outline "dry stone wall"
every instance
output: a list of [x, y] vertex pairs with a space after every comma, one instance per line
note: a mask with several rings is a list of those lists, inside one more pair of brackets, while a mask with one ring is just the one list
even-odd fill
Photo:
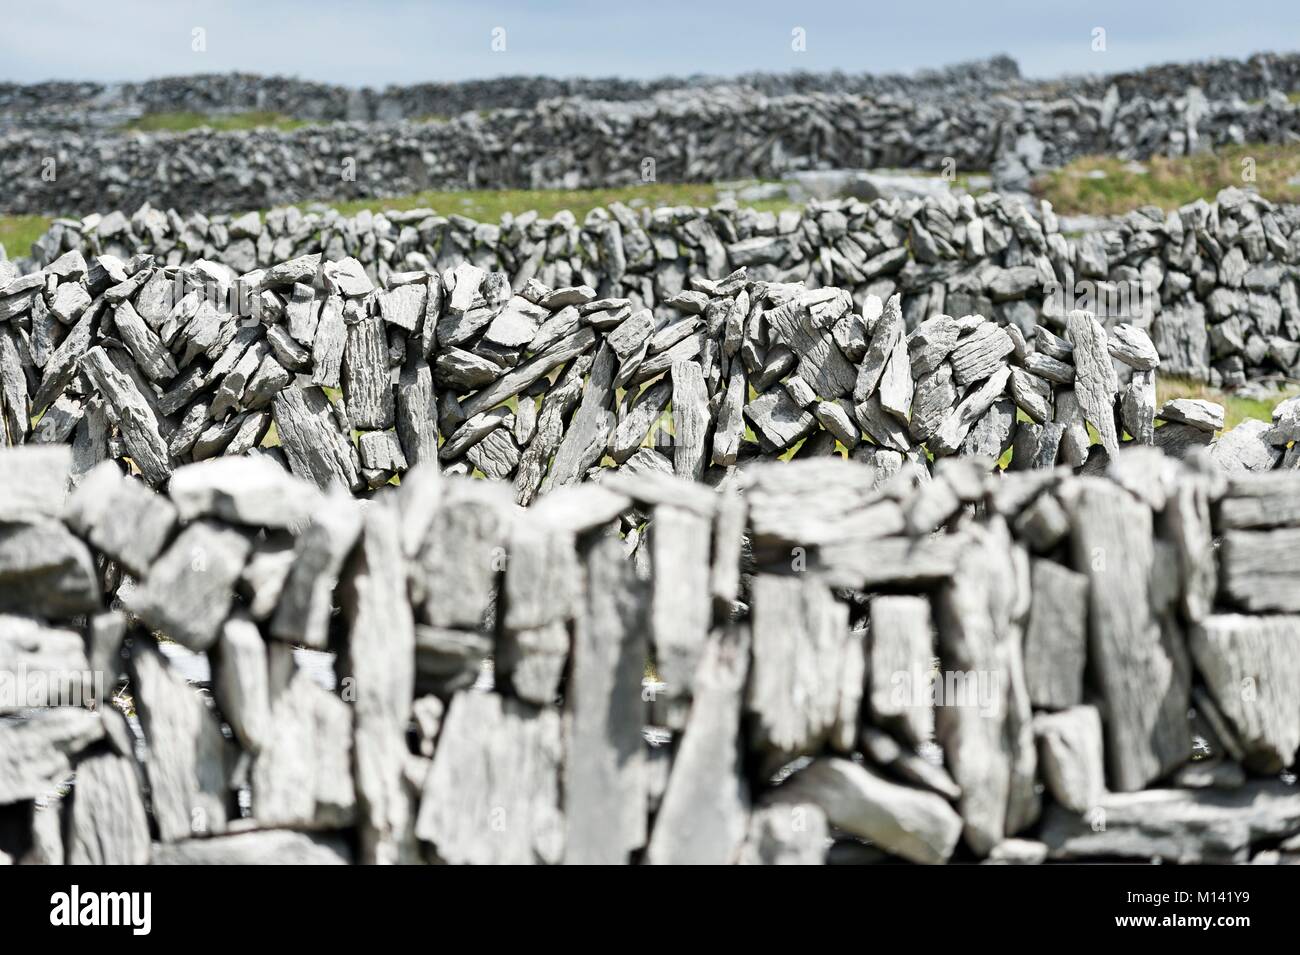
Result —
[[1100, 99], [1112, 85], [1123, 99], [1179, 97], [1194, 85], [1212, 99], [1263, 100], [1273, 91], [1288, 93], [1300, 88], [1300, 56], [1262, 53], [1243, 60], [1226, 59], [1161, 65], [1111, 75], [1068, 77], [1043, 81], [1022, 78], [1015, 60], [1003, 56], [904, 75], [830, 72], [750, 73], [727, 78], [700, 76], [653, 79], [520, 77], [356, 89], [288, 77], [235, 73], [169, 77], [137, 83], [54, 82], [31, 84], [0, 83], [0, 126], [79, 129], [111, 126], [142, 114], [175, 112], [226, 113], [263, 110], [309, 120], [385, 120], [455, 115], [484, 109], [531, 108], [545, 100], [569, 98], [609, 101], [643, 100], [667, 92], [737, 86], [771, 96], [823, 92], [927, 99], [980, 97], [998, 94], [1045, 99], [1075, 95]]
[[1182, 464], [1152, 448], [1127, 448], [1090, 477], [1063, 469], [989, 474], [970, 457], [893, 473], [842, 459], [754, 463], [716, 488], [646, 472], [553, 490], [528, 509], [515, 506], [509, 486], [419, 468], [366, 503], [320, 491], [258, 457], [203, 462], [177, 469], [161, 493], [107, 460], [78, 477], [68, 448], [0, 451], [0, 853], [23, 863], [778, 863], [1160, 861], [1177, 863], [1294, 862], [1300, 853], [1300, 792], [1291, 773], [1300, 739], [1300, 582], [1292, 560], [1300, 512], [1300, 477], [1293, 473], [1225, 475], [1199, 451]]
[[27, 272], [70, 252], [123, 259], [152, 254], [158, 264], [176, 268], [203, 259], [226, 266], [237, 275], [268, 269], [291, 258], [320, 254], [327, 262], [356, 257], [374, 283], [385, 285], [394, 273], [452, 269], [465, 262], [489, 272], [502, 272], [517, 293], [533, 279], [553, 288], [587, 284], [602, 298], [627, 298], [635, 309], [650, 308], [661, 323], [672, 315], [666, 303], [687, 289], [693, 276], [722, 276], [742, 266], [754, 280], [845, 289], [860, 309], [872, 294], [884, 300], [898, 293], [909, 331], [933, 314], [980, 314], [1031, 337], [1037, 323], [1062, 333], [1066, 312], [1076, 307], [1092, 311], [1108, 326], [1128, 322], [1150, 333], [1167, 373], [1230, 388], [1271, 376], [1300, 377], [1300, 206], [1275, 205], [1251, 193], [1229, 188], [1212, 203], [1197, 202], [1167, 215], [1149, 207], [1129, 213], [1115, 228], [1068, 238], [1049, 207], [1002, 196], [828, 201], [777, 214], [730, 207], [633, 210], [619, 204], [590, 212], [580, 223], [572, 214], [505, 216], [497, 225], [421, 209], [346, 217], [291, 208], [237, 216], [182, 215], [149, 207], [56, 222], [21, 264]]
[[72, 133], [41, 129], [0, 132], [0, 171], [4, 212], [49, 214], [152, 205], [227, 212], [321, 199], [336, 201], [410, 194], [429, 189], [606, 188], [656, 181], [683, 182], [778, 178], [799, 170], [888, 167], [974, 172], [991, 170], [1000, 187], [1026, 189], [1032, 174], [1087, 154], [1103, 153], [1138, 159], [1159, 154], [1183, 155], [1226, 144], [1295, 142], [1300, 133], [1300, 107], [1280, 92], [1257, 103], [1208, 99], [1194, 88], [1176, 97], [1122, 99], [1114, 88], [1102, 98], [981, 97], [931, 100], [843, 93], [812, 93], [770, 97], [738, 86], [673, 92], [634, 102], [551, 99], [529, 108], [467, 113], [445, 122], [332, 123], [285, 131], [270, 128], [221, 132], [205, 128], [182, 133]]
[[628, 299], [604, 298], [585, 284], [552, 288], [533, 278], [513, 293], [507, 277], [464, 262], [448, 271], [394, 273], [377, 289], [355, 258], [328, 263], [311, 254], [232, 280], [220, 267], [158, 268], [149, 257], [85, 259], [71, 251], [41, 272], [10, 280], [0, 291], [0, 406], [6, 443], [73, 444], [78, 474], [105, 459], [130, 460], [149, 485], [162, 488], [178, 465], [219, 456], [266, 455], [318, 487], [377, 488], [419, 464], [513, 480], [517, 501], [609, 472], [666, 473], [716, 483], [735, 465], [760, 457], [850, 455], [872, 459], [884, 471], [961, 453], [995, 461], [1008, 453], [1013, 468], [1100, 466], [1125, 443], [1155, 444], [1178, 456], [1205, 444], [1227, 470], [1295, 467], [1295, 400], [1280, 405], [1273, 425], [1256, 420], [1216, 440], [1223, 409], [1203, 401], [1156, 407], [1157, 350], [1142, 328], [1123, 322], [1108, 330], [1087, 311], [1071, 310], [1057, 333], [1040, 324], [1029, 335], [976, 314], [931, 316], [909, 331], [899, 297], [869, 297], [859, 310], [846, 290], [752, 280], [743, 269], [716, 281], [695, 278], [656, 313]]
[[[441, 83], [423, 83], [379, 89], [346, 87], [288, 77], [238, 73], [177, 76], [136, 83], [109, 84], [61, 82], [30, 84], [0, 83], [0, 128], [19, 126], [45, 129], [103, 127], [144, 114], [183, 112], [218, 114], [265, 111], [307, 120], [367, 121], [456, 116], [464, 112], [506, 108], [531, 108], [548, 99], [575, 98], [615, 102], [647, 99], [664, 92], [736, 85], [772, 96], [812, 92], [851, 92], [860, 94], [922, 96], [987, 94], [1024, 86], [1014, 59], [1002, 56], [908, 75], [791, 72], [786, 74], [749, 73], [732, 78], [698, 76], [637, 80], [615, 77], [597, 78], [509, 77]], [[1290, 60], [1279, 58], [1268, 67], [1239, 63], [1204, 65], [1206, 76], [1217, 76], [1227, 68], [1273, 88], [1287, 89]]]

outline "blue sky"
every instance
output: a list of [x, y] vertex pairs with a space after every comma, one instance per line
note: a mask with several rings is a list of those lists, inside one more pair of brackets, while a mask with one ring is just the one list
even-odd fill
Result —
[[[0, 79], [28, 82], [50, 79], [134, 80], [186, 73], [240, 71], [289, 75], [356, 86], [525, 74], [649, 77], [693, 73], [725, 75], [748, 71], [829, 70], [903, 72], [1006, 52], [1031, 76], [1115, 72], [1154, 63], [1300, 48], [1300, 5], [1294, 0], [1258, 0], [1238, 6], [1218, 0], [1186, 0], [1176, 3], [1139, 0], [1004, 0], [984, 3], [949, 0], [803, 2], [687, 0], [551, 0], [547, 2], [348, 0], [42, 0], [0, 0]], [[1092, 51], [1092, 30], [1106, 29], [1107, 51]], [[791, 30], [806, 31], [806, 52], [791, 50]], [[193, 29], [206, 30], [206, 52], [191, 50]], [[495, 28], [504, 28], [505, 51], [491, 51]]]

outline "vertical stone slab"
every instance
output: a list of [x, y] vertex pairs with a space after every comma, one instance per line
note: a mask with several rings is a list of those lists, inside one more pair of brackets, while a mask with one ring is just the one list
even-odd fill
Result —
[[413, 615], [407, 596], [407, 570], [401, 547], [399, 520], [395, 508], [376, 501], [366, 509], [360, 541], [342, 588], [341, 600], [348, 631], [342, 671], [353, 695], [354, 767], [361, 841], [361, 860], [368, 864], [392, 864], [416, 861], [419, 857], [413, 831], [415, 811], [404, 784], [403, 770], [407, 755], [406, 734], [413, 700], [415, 640]]
[[651, 614], [652, 636], [659, 677], [665, 685], [664, 692], [669, 702], [666, 715], [670, 726], [681, 728], [685, 719], [684, 707], [690, 700], [694, 675], [709, 631], [712, 606], [710, 591], [710, 555], [712, 540], [712, 523], [709, 518], [682, 507], [661, 505], [654, 508], [654, 521], [650, 537], [652, 557], [653, 591]]
[[743, 774], [740, 729], [741, 706], [749, 659], [749, 636], [744, 630], [714, 634], [705, 646], [696, 677], [694, 698], [685, 732], [673, 760], [671, 773], [657, 816], [646, 859], [653, 864], [720, 865], [734, 863], [748, 827], [749, 793]]
[[138, 637], [132, 646], [131, 669], [134, 696], [144, 730], [147, 747], [146, 767], [153, 815], [163, 842], [178, 841], [196, 835], [210, 835], [225, 832], [230, 804], [227, 771], [228, 749], [217, 719], [194, 687], [171, 669], [153, 642]]
[[870, 606], [870, 663], [868, 668], [870, 684], [869, 702], [873, 721], [898, 730], [914, 747], [930, 739], [933, 734], [934, 714], [929, 697], [919, 693], [929, 684], [935, 653], [930, 603], [927, 597], [878, 595], [872, 598]]
[[504, 584], [505, 609], [502, 624], [498, 629], [495, 675], [499, 683], [524, 700], [540, 704], [550, 703], [558, 693], [569, 650], [569, 622], [572, 618], [580, 570], [576, 559], [574, 534], [538, 517], [536, 509], [521, 516], [511, 529], [508, 561]]
[[1033, 598], [1025, 637], [1024, 656], [1029, 695], [1033, 706], [1049, 709], [1062, 709], [1082, 703], [1084, 672], [1087, 654], [1088, 578], [1048, 559], [1033, 559], [1031, 566], [1031, 586]]
[[363, 523], [358, 503], [344, 494], [336, 493], [320, 501], [313, 510], [310, 520], [295, 540], [293, 562], [285, 582], [270, 628], [272, 636], [284, 641], [321, 649], [327, 645], [329, 620], [333, 604], [333, 594], [344, 562], [355, 544]]
[[495, 599], [498, 579], [505, 566], [505, 546], [512, 507], [503, 484], [484, 481], [462, 480], [448, 485], [441, 504], [434, 514], [419, 560], [419, 570], [425, 595], [425, 613], [433, 627], [478, 629]]
[[563, 753], [560, 715], [554, 709], [534, 707], [493, 693], [466, 691], [455, 694], [448, 710], [431, 767], [425, 780], [416, 831], [419, 838], [433, 847], [439, 859], [450, 864], [518, 864], [558, 863], [564, 856], [564, 822], [560, 807], [560, 766]]
[[68, 863], [74, 865], [143, 865], [148, 863], [150, 854], [150, 833], [136, 767], [131, 759], [103, 752], [77, 764], [74, 791], [68, 811], [66, 850]]
[[1073, 566], [1089, 576], [1089, 652], [1105, 706], [1107, 755], [1111, 789], [1121, 792], [1137, 791], [1185, 761], [1190, 754], [1190, 736], [1186, 716], [1189, 702], [1190, 676], [1172, 630], [1164, 633], [1153, 613], [1150, 581], [1155, 562], [1152, 512], [1118, 485], [1099, 478], [1080, 478], [1066, 507], [1071, 514]]
[[788, 576], [757, 574], [752, 583], [753, 668], [748, 690], [747, 708], [754, 716], [752, 746], [789, 755], [813, 752], [828, 738], [840, 718], [841, 672], [849, 641], [848, 606], [835, 600], [827, 583], [806, 572]]
[[708, 441], [711, 419], [708, 393], [700, 365], [693, 361], [673, 362], [671, 373], [673, 386], [672, 402], [675, 431], [674, 440], [674, 470], [677, 475], [696, 481], [702, 480], [707, 459]]
[[1006, 673], [999, 649], [1000, 636], [990, 600], [997, 572], [989, 561], [1006, 557], [990, 554], [984, 531], [978, 530], [975, 542], [964, 548], [951, 578], [940, 587], [937, 603], [939, 630], [941, 701], [935, 712], [937, 736], [945, 751], [946, 765], [962, 791], [959, 807], [964, 824], [965, 840], [978, 855], [985, 855], [1004, 838], [1011, 793], [1011, 754], [1007, 741]]
[[[339, 828], [353, 825], [357, 801], [352, 769], [353, 717], [351, 706], [316, 684], [307, 672], [300, 670], [291, 673], [273, 702], [269, 738], [254, 762], [252, 776], [252, 813], [261, 828]], [[273, 645], [273, 670], [276, 653], [292, 667], [289, 647]], [[272, 683], [278, 685], [282, 682], [273, 675]]]
[[1118, 380], [1108, 348], [1106, 331], [1090, 312], [1076, 310], [1069, 313], [1067, 320], [1067, 336], [1074, 345], [1075, 379], [1075, 396], [1086, 420], [1094, 425], [1107, 452], [1113, 457], [1119, 448], [1115, 417], [1115, 404], [1118, 391]]
[[586, 573], [585, 593], [578, 601], [566, 711], [564, 786], [567, 829], [565, 861], [580, 864], [625, 863], [631, 852], [645, 844], [648, 811], [641, 682], [647, 653], [649, 588], [636, 574], [633, 563], [625, 559], [618, 536], [600, 535], [582, 554]]
[[385, 324], [380, 316], [372, 315], [348, 325], [346, 332], [346, 346], [342, 367], [342, 383], [345, 405], [356, 428], [385, 430], [394, 423], [395, 411], [388, 357], [388, 349]]
[[401, 370], [396, 395], [396, 430], [405, 458], [411, 468], [426, 462], [436, 469], [438, 458], [439, 426], [437, 416], [437, 399], [431, 370], [427, 360], [412, 352]]

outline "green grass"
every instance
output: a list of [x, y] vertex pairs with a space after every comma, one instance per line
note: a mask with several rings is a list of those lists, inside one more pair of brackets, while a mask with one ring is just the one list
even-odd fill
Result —
[[282, 130], [291, 130], [312, 124], [309, 120], [296, 119], [271, 111], [257, 111], [229, 114], [206, 114], [184, 111], [146, 114], [126, 124], [123, 128], [134, 131], [155, 132], [181, 132], [204, 127], [219, 131], [245, 130], [259, 128], [272, 128]]
[[[1033, 186], [1035, 194], [1050, 201], [1059, 214], [1121, 215], [1144, 205], [1155, 205], [1169, 211], [1199, 198], [1211, 201], [1221, 189], [1232, 186], [1254, 190], [1270, 200], [1281, 202], [1300, 202], [1300, 185], [1290, 182], [1300, 176], [1300, 145], [1253, 145], [1223, 147], [1216, 153], [1172, 158], [1156, 156], [1136, 165], [1112, 157], [1094, 156], [1081, 158], [1040, 178]], [[1253, 162], [1254, 182], [1245, 180], [1247, 159]]]
[[10, 259], [28, 255], [32, 244], [48, 229], [52, 219], [36, 215], [20, 215], [18, 216], [0, 216], [0, 246], [4, 247]]

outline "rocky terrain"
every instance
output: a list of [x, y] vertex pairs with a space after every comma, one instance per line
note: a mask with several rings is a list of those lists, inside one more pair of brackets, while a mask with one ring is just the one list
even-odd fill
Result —
[[1300, 107], [1280, 93], [1257, 103], [1208, 99], [1195, 88], [1177, 97], [1122, 99], [1114, 86], [1099, 100], [1082, 96], [1045, 100], [1003, 97], [934, 101], [828, 92], [771, 97], [743, 88], [721, 87], [706, 91], [684, 90], [630, 103], [566, 99], [545, 101], [534, 107], [464, 114], [445, 122], [336, 123], [285, 130], [270, 128], [218, 132], [205, 128], [179, 133], [75, 133], [23, 130], [0, 133], [0, 212], [58, 214], [150, 204], [218, 212], [253, 209], [313, 199], [350, 199], [404, 195], [427, 189], [515, 189], [617, 187], [644, 181], [685, 182], [777, 178], [798, 170], [887, 167], [974, 172], [990, 169], [999, 188], [1026, 189], [1033, 173], [1098, 152], [1129, 158], [1193, 152], [1224, 144], [1295, 142], [1300, 132]]
[[[552, 288], [586, 284], [601, 298], [626, 299], [633, 309], [650, 308], [660, 323], [672, 317], [667, 303], [688, 288], [692, 276], [720, 276], [742, 267], [753, 280], [845, 289], [859, 310], [873, 294], [883, 301], [898, 293], [909, 332], [933, 314], [980, 315], [1032, 337], [1036, 324], [1047, 323], [1059, 334], [1072, 307], [1093, 311], [1106, 325], [1131, 323], [1152, 336], [1166, 372], [1226, 388], [1273, 376], [1300, 377], [1300, 207], [1277, 205], [1232, 188], [1212, 203], [1196, 202], [1167, 215], [1153, 208], [1136, 210], [1111, 229], [1066, 237], [1050, 207], [995, 195], [823, 202], [779, 214], [739, 208], [633, 210], [621, 205], [595, 210], [581, 221], [566, 212], [546, 220], [529, 213], [489, 224], [426, 210], [345, 216], [286, 209], [236, 216], [182, 215], [150, 208], [59, 221], [36, 243], [36, 259], [17, 262], [11, 269], [33, 272], [70, 252], [118, 257], [152, 256], [156, 265], [179, 268], [203, 260], [225, 266], [234, 276], [265, 271], [288, 259], [319, 254], [327, 263], [355, 257], [375, 285], [384, 286], [394, 273], [453, 269], [464, 262], [497, 274], [517, 293], [534, 278]], [[0, 302], [15, 293], [0, 287]]]
[[[182, 466], [159, 493], [107, 460], [78, 476], [68, 448], [1, 451], [0, 658], [6, 672], [41, 675], [0, 706], [0, 850], [15, 861], [89, 863], [774, 863], [1164, 861], [1177, 863], [1294, 862], [1300, 854], [1300, 792], [1278, 772], [1293, 764], [1300, 741], [1299, 584], [1292, 562], [1300, 489], [1295, 473], [1225, 476], [1200, 452], [1181, 465], [1153, 448], [1126, 448], [1094, 477], [1059, 469], [990, 475], [978, 457], [890, 474], [857, 460], [753, 463], [714, 488], [646, 471], [560, 489], [520, 510], [505, 485], [419, 468], [362, 507], [347, 495], [325, 495], [261, 457]], [[160, 636], [208, 658], [212, 705], [174, 669]], [[332, 649], [337, 687], [330, 693], [295, 663], [294, 645]], [[131, 718], [112, 700], [125, 676]], [[95, 708], [52, 705], [82, 694]], [[69, 796], [49, 794], [75, 776]]]
[[457, 116], [466, 112], [507, 108], [530, 109], [545, 100], [568, 98], [608, 101], [646, 100], [662, 93], [730, 86], [742, 87], [770, 97], [812, 93], [845, 93], [933, 100], [1001, 95], [1048, 99], [1076, 95], [1100, 99], [1112, 85], [1124, 99], [1178, 97], [1194, 85], [1212, 99], [1263, 100], [1273, 91], [1288, 93], [1300, 89], [1300, 56], [1262, 52], [1244, 60], [1226, 59], [1170, 64], [1106, 75], [1037, 80], [1022, 77], [1016, 61], [1006, 55], [907, 75], [833, 72], [748, 73], [733, 77], [665, 77], [661, 79], [520, 77], [372, 88], [353, 88], [280, 76], [233, 73], [168, 77], [136, 83], [49, 82], [34, 84], [0, 83], [0, 129], [18, 127], [79, 129], [108, 128], [140, 115], [179, 112], [206, 114], [267, 111], [294, 118], [321, 121], [367, 121]]
[[[215, 115], [263, 110], [303, 120], [359, 122], [453, 116], [483, 110], [534, 107], [546, 99], [569, 98], [611, 101], [645, 100], [663, 92], [737, 85], [769, 95], [815, 92], [848, 92], [877, 95], [929, 96], [1001, 92], [1022, 86], [1016, 62], [1004, 56], [907, 75], [894, 75], [796, 72], [779, 74], [752, 73], [732, 78], [706, 77], [668, 77], [650, 81], [616, 78], [501, 77], [492, 79], [390, 86], [380, 89], [346, 87], [288, 77], [237, 73], [177, 76], [136, 83], [107, 84], [56, 82], [33, 84], [0, 83], [0, 129], [16, 127], [77, 129], [110, 128], [128, 117], [181, 112]], [[1263, 83], [1266, 89], [1291, 82], [1292, 58], [1264, 56], [1248, 62], [1224, 61], [1247, 87]], [[1226, 68], [1218, 64], [1201, 64], [1203, 72], [1217, 76]]]
[[[149, 256], [84, 258], [73, 250], [40, 271], [0, 283], [0, 401], [7, 444], [72, 442], [81, 473], [105, 457], [130, 459], [149, 485], [164, 487], [177, 464], [222, 455], [266, 454], [318, 487], [377, 488], [421, 462], [514, 481], [519, 503], [603, 469], [669, 472], [697, 481], [756, 457], [830, 455], [840, 448], [877, 460], [884, 471], [957, 453], [1009, 459], [1012, 468], [1100, 465], [1126, 442], [1163, 447], [1176, 457], [1211, 441], [1224, 424], [1222, 407], [1194, 402], [1191, 412], [1156, 408], [1157, 348], [1141, 326], [1122, 322], [1107, 330], [1089, 311], [1075, 310], [1024, 332], [976, 314], [934, 315], [909, 328], [898, 297], [869, 296], [860, 310], [846, 290], [752, 279], [743, 268], [719, 280], [694, 278], [654, 312], [627, 298], [601, 298], [590, 285], [549, 286], [533, 276], [514, 292], [506, 275], [464, 262], [444, 272], [394, 272], [377, 288], [355, 258], [327, 262], [308, 254], [235, 279], [214, 264], [160, 269]], [[1212, 444], [1210, 453], [1231, 471], [1294, 467], [1295, 400], [1279, 407], [1276, 424], [1249, 421]], [[274, 425], [278, 445], [263, 447]]]
[[[909, 77], [825, 75], [444, 84], [371, 91], [252, 76], [207, 76], [125, 85], [0, 86], [0, 206], [64, 212], [26, 258], [0, 261], [0, 864], [423, 863], [773, 864], [1139, 862], [1300, 863], [1300, 443], [1300, 396], [1233, 427], [1209, 399], [1157, 400], [1157, 376], [1174, 375], [1225, 388], [1300, 375], [1300, 209], [1233, 188], [1171, 212], [1140, 208], [1093, 231], [1067, 236], [1050, 205], [1000, 193], [835, 199], [777, 213], [719, 206], [506, 215], [496, 224], [425, 210], [354, 214], [269, 207], [314, 197], [384, 196], [438, 187], [541, 186], [763, 178], [836, 166], [991, 169], [1006, 187], [1084, 152], [1187, 154], [1226, 143], [1296, 141], [1300, 57], [1267, 55], [1094, 78], [1028, 81], [1007, 58]], [[112, 129], [124, 116], [250, 109], [337, 123], [287, 131], [139, 135]]]

